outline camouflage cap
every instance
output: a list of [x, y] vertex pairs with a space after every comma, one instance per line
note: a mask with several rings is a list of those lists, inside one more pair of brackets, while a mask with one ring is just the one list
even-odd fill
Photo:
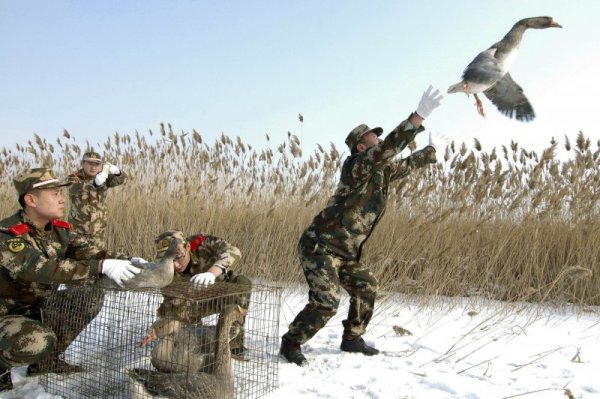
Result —
[[383, 129], [380, 127], [370, 128], [364, 124], [360, 124], [351, 131], [346, 138], [345, 142], [351, 150], [355, 148], [355, 146], [359, 143], [361, 139], [366, 133], [373, 132], [378, 136], [379, 136], [383, 133]]
[[13, 179], [13, 182], [19, 196], [25, 194], [34, 189], [46, 189], [60, 187], [70, 185], [71, 183], [57, 179], [53, 171], [48, 168], [34, 168], [23, 172]]
[[183, 232], [175, 230], [168, 230], [158, 235], [155, 240], [157, 255], [159, 255], [163, 252], [167, 250], [172, 240], [175, 239], [182, 243], [186, 242], [185, 236], [184, 236]]
[[97, 163], [101, 163], [102, 161], [102, 157], [97, 153], [93, 151], [88, 151], [83, 154], [82, 161], [93, 162]]

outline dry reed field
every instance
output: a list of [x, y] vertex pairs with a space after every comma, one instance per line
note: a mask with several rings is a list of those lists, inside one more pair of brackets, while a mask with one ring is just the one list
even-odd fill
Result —
[[[477, 140], [472, 145], [451, 143], [438, 157], [439, 164], [415, 172], [392, 187], [385, 216], [364, 250], [363, 261], [370, 265], [381, 282], [381, 290], [428, 295], [471, 296], [538, 302], [567, 302], [590, 305], [600, 305], [600, 142], [593, 144], [581, 132], [574, 138], [565, 137], [560, 144], [553, 140], [540, 155], [522, 148], [516, 142], [485, 152]], [[36, 135], [25, 144], [0, 150], [2, 214], [5, 218], [18, 208], [11, 177], [27, 167], [50, 166], [61, 176], [78, 169], [82, 153], [91, 147], [104, 154], [107, 161], [118, 165], [132, 177], [125, 185], [109, 192], [109, 249], [149, 258], [153, 257], [153, 238], [161, 231], [174, 228], [190, 233], [203, 232], [223, 237], [243, 250], [243, 260], [238, 268], [250, 277], [285, 283], [304, 281], [296, 256], [297, 239], [316, 213], [320, 211], [335, 188], [340, 167], [348, 151], [317, 146], [311, 154], [302, 154], [299, 138], [290, 134], [284, 143], [271, 143], [267, 135], [264, 149], [255, 149], [243, 142], [223, 135], [213, 143], [206, 143], [197, 131], [175, 133], [170, 125], [161, 125], [160, 131], [128, 135], [114, 134], [101, 144], [80, 143], [65, 130], [62, 138], [50, 143]], [[555, 155], [559, 145], [569, 152], [565, 161]]]

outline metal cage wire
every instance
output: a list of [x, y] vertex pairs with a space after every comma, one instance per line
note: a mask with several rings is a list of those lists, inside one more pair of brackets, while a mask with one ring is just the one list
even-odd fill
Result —
[[[182, 385], [181, 389], [163, 393], [138, 387], [131, 375], [132, 370], [144, 370], [181, 373], [181, 380], [198, 381], [197, 373], [213, 373], [216, 367], [214, 353], [217, 342], [217, 322], [227, 309], [236, 306], [242, 298], [251, 297], [245, 305], [247, 313], [237, 321], [237, 328], [227, 326], [225, 334], [233, 353], [233, 341], [242, 336], [243, 353], [234, 353], [231, 362], [233, 377], [232, 399], [259, 398], [276, 389], [278, 384], [278, 370], [279, 320], [281, 289], [277, 287], [262, 285], [247, 286], [221, 282], [199, 290], [187, 281], [174, 283], [163, 289], [150, 289], [130, 291], [106, 289], [93, 286], [62, 286], [47, 299], [43, 311], [44, 323], [54, 329], [59, 342], [55, 356], [71, 364], [82, 366], [83, 371], [66, 374], [55, 373], [51, 361], [47, 365], [49, 372], [40, 376], [40, 382], [47, 392], [67, 398], [91, 398], [140, 399], [160, 397], [175, 397], [183, 399], [212, 396], [199, 393]], [[165, 321], [184, 321], [179, 333], [161, 337], [146, 345], [142, 345], [143, 338], [147, 336], [158, 319]], [[194, 365], [200, 357], [204, 362], [200, 369]], [[173, 355], [182, 349], [184, 354]], [[202, 338], [195, 338], [203, 330]], [[171, 309], [172, 302], [179, 306]]]

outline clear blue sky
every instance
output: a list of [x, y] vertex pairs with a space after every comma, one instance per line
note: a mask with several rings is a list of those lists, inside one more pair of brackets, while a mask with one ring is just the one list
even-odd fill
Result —
[[[262, 148], [267, 145], [265, 134], [279, 144], [289, 131], [302, 137], [304, 151], [332, 142], [342, 150], [346, 134], [358, 124], [381, 125], [387, 132], [414, 110], [423, 90], [431, 83], [445, 93], [448, 86], [458, 81], [465, 66], [478, 53], [500, 39], [518, 19], [549, 14], [565, 28], [527, 32], [511, 74], [524, 89], [538, 116], [532, 123], [517, 122], [500, 115], [486, 98], [487, 119], [477, 115], [472, 99], [463, 94], [445, 95], [442, 105], [426, 122], [427, 129], [460, 142], [479, 138], [486, 148], [515, 140], [529, 149], [542, 149], [552, 137], [574, 136], [580, 130], [595, 140], [600, 138], [597, 98], [600, 92], [600, 0], [566, 0], [418, 1], [152, 1], [0, 0], [0, 136], [4, 147], [13, 148], [16, 142], [24, 143], [36, 133], [53, 142], [66, 128], [81, 141], [102, 142], [116, 131], [123, 133], [157, 131], [160, 122], [170, 122], [177, 131], [197, 129], [210, 143], [222, 133]], [[298, 113], [305, 115], [303, 127], [298, 121]], [[426, 134], [417, 143], [425, 144]]]

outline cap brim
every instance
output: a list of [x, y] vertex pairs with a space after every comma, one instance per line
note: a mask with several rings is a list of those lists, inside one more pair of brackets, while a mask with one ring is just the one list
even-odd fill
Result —
[[97, 163], [102, 163], [102, 160], [101, 159], [91, 158], [83, 158], [82, 161], [92, 162]]
[[383, 133], [383, 129], [380, 127], [376, 127], [371, 129], [364, 133], [374, 132], [377, 136], [379, 136]]
[[61, 187], [68, 186], [72, 185], [72, 182], [66, 181], [61, 181], [54, 183], [43, 186], [37, 187], [37, 189], [44, 189], [57, 188]]
[[378, 137], [379, 136], [383, 133], [383, 129], [380, 127], [374, 127], [364, 132], [357, 137], [360, 139], [365, 135], [371, 132], [375, 133]]

